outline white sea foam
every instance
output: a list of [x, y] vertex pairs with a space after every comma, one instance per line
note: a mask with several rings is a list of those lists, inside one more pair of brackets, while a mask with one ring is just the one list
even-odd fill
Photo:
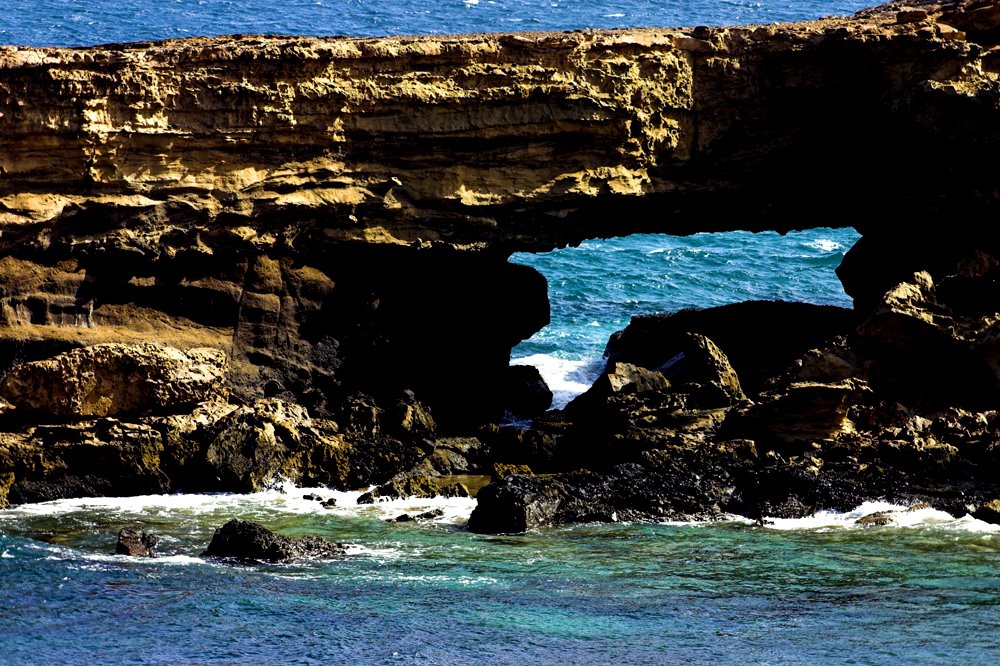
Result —
[[4, 550], [0, 555], [0, 559], [5, 559], [14, 558], [15, 556], [10, 553], [9, 550]]
[[[874, 513], [886, 513], [891, 523], [884, 527], [912, 528], [925, 528], [930, 527], [939, 529], [981, 533], [1000, 533], [1000, 526], [978, 520], [968, 515], [957, 519], [946, 512], [930, 508], [912, 509], [906, 506], [882, 502], [866, 502], [852, 511], [841, 513], [822, 511], [808, 517], [795, 519], [765, 518], [764, 526], [770, 529], [781, 530], [808, 530], [869, 529], [869, 527], [856, 524], [859, 519]], [[740, 521], [752, 522], [746, 519]]]
[[832, 252], [841, 249], [842, 245], [838, 242], [830, 239], [824, 239], [817, 239], [804, 243], [805, 247], [818, 250], [825, 252]]
[[[98, 498], [67, 499], [35, 504], [27, 504], [0, 511], [0, 521], [29, 517], [57, 516], [83, 512], [97, 512], [124, 516], [159, 517], [229, 514], [249, 518], [270, 514], [311, 514], [335, 517], [349, 517], [370, 516], [382, 519], [392, 518], [404, 513], [417, 514], [439, 509], [444, 513], [432, 522], [446, 524], [465, 523], [475, 506], [475, 500], [470, 498], [413, 498], [379, 502], [369, 505], [356, 503], [362, 491], [340, 492], [322, 488], [298, 488], [286, 486], [284, 489], [251, 494], [185, 494]], [[318, 501], [304, 498], [305, 495], [316, 495], [324, 500], [336, 499], [336, 506], [327, 508]]]
[[535, 354], [530, 356], [510, 360], [512, 365], [532, 365], [536, 367], [550, 389], [553, 393], [552, 409], [560, 409], [577, 396], [588, 390], [600, 373], [603, 365], [603, 361], [597, 360], [569, 360], [546, 354]]

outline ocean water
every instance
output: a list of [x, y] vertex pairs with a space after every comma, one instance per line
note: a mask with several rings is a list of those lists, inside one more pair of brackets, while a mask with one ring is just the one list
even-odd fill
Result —
[[[767, 664], [1000, 664], [1000, 534], [997, 527], [936, 512], [870, 504], [848, 514], [826, 514], [759, 527], [737, 517], [715, 524], [583, 525], [510, 536], [476, 536], [463, 529], [475, 500], [398, 501], [372, 506], [356, 506], [357, 493], [314, 492], [338, 498], [339, 507], [328, 511], [293, 488], [255, 495], [187, 495], [62, 501], [0, 510], [0, 664], [668, 664], [672, 663]], [[860, 9], [865, 2], [692, 0], [533, 1], [209, 0], [1, 0], [0, 43], [74, 45], [235, 32], [354, 35], [734, 23], [805, 19]], [[650, 236], [594, 241], [554, 253], [514, 257], [541, 270], [550, 281], [554, 323], [514, 350], [515, 361], [539, 364], [564, 399], [583, 388], [599, 367], [606, 338], [634, 314], [760, 298], [781, 298], [850, 305], [832, 271], [857, 237], [852, 230], [821, 229], [795, 234]], [[251, 518], [288, 535], [318, 534], [350, 545], [343, 560], [282, 565], [233, 566], [199, 559], [214, 529], [234, 517]], [[110, 555], [119, 528], [136, 524], [160, 536], [160, 558], [145, 561]], [[860, 529], [853, 521], [867, 512], [897, 508], [891, 526]], [[384, 519], [440, 507], [445, 514], [431, 522], [395, 524]]]
[[[893, 507], [873, 503], [850, 514], [825, 514], [762, 528], [743, 520], [701, 525], [584, 525], [511, 536], [480, 536], [463, 530], [472, 500], [398, 501], [359, 509], [352, 494], [315, 491], [336, 496], [341, 507], [330, 511], [301, 498], [302, 491], [238, 497], [186, 496], [64, 501], [0, 511], [0, 663], [49, 664], [665, 664], [685, 662], [723, 664], [996, 664], [1000, 659], [999, 527], [968, 519], [956, 520], [933, 510], [898, 513], [895, 526], [863, 529], [852, 524], [861, 514]], [[352, 544], [343, 560], [282, 565], [228, 565], [197, 558], [216, 527], [235, 515], [255, 519], [291, 535], [311, 533]], [[143, 561], [110, 554], [118, 527], [140, 522], [161, 536], [161, 558]], [[383, 518], [431, 508], [445, 508], [445, 516], [427, 524], [389, 524]]]
[[55, 45], [66, 46], [222, 34], [355, 35], [362, 36], [538, 30], [555, 31], [590, 28], [608, 28], [650, 26], [682, 26], [793, 21], [829, 15], [846, 15], [872, 4], [856, 0], [510, 0], [211, 0], [2, 0], [5, 20], [0, 23], [0, 43], [24, 45]]

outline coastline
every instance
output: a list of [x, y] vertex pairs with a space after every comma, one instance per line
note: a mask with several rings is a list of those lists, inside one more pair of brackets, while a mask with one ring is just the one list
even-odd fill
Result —
[[[997, 196], [985, 166], [1000, 154], [993, 55], [1000, 16], [993, 3], [891, 3], [850, 17], [781, 25], [520, 35], [360, 39], [226, 37], [78, 49], [4, 49], [0, 57], [1, 125], [0, 348], [6, 350], [0, 454], [0, 501], [27, 503], [72, 496], [260, 490], [279, 478], [343, 490], [371, 487], [372, 497], [469, 493], [467, 487], [433, 481], [456, 474], [491, 475], [471, 524], [479, 532], [516, 532], [545, 525], [608, 520], [653, 521], [724, 515], [793, 517], [883, 499], [990, 517], [1000, 492], [995, 472], [1000, 386], [995, 303], [1000, 237], [975, 221], [995, 211]], [[638, 318], [612, 340], [609, 364], [592, 389], [559, 412], [546, 412], [552, 394], [534, 369], [509, 365], [510, 349], [550, 321], [546, 278], [506, 260], [516, 250], [543, 251], [605, 234], [787, 230], [823, 224], [852, 225], [863, 234], [838, 270], [854, 310], [764, 301]], [[502, 427], [505, 412], [535, 420], [531, 427]]]

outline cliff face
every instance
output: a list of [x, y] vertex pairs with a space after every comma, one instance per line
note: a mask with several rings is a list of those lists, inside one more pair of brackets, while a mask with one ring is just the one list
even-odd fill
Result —
[[1000, 155], [1000, 2], [890, 4], [849, 18], [780, 26], [378, 39], [219, 38], [67, 49], [0, 48], [0, 345], [6, 365], [97, 342], [156, 340], [182, 347], [221, 347], [231, 355], [230, 386], [238, 397], [291, 396], [321, 414], [339, 397], [358, 389], [394, 396], [407, 387], [432, 404], [441, 423], [475, 423], [496, 414], [505, 396], [474, 394], [467, 386], [503, 386], [509, 348], [548, 322], [544, 278], [504, 260], [514, 250], [545, 250], [591, 238], [643, 231], [678, 232], [855, 225], [866, 237], [842, 270], [847, 290], [866, 306], [915, 269], [947, 274], [972, 251], [995, 252], [998, 244], [991, 220], [1000, 194], [993, 166]]

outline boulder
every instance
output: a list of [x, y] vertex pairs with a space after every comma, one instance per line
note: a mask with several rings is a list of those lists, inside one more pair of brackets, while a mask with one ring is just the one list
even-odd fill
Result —
[[609, 362], [605, 370], [588, 390], [569, 403], [565, 411], [570, 414], [585, 413], [606, 402], [609, 398], [621, 394], [634, 394], [669, 389], [671, 384], [661, 372], [623, 362]]
[[703, 309], [686, 309], [677, 312], [635, 316], [626, 328], [610, 337], [606, 351], [609, 366], [620, 361], [648, 368], [660, 368], [692, 345], [688, 333], [696, 333], [712, 341], [724, 354], [739, 378], [742, 390], [752, 396], [764, 388], [767, 379], [785, 370], [790, 363], [809, 349], [823, 346], [830, 338], [848, 333], [854, 321], [854, 314], [846, 308], [779, 301], [750, 301]]
[[855, 525], [864, 527], [881, 526], [891, 525], [893, 521], [892, 512], [884, 511], [880, 512], [876, 512], [863, 516], [855, 521]]
[[216, 530], [209, 545], [200, 557], [227, 558], [248, 561], [286, 562], [303, 559], [333, 559], [346, 555], [346, 548], [341, 544], [334, 543], [320, 537], [310, 536], [294, 539], [276, 533], [255, 522], [233, 519]]
[[126, 527], [119, 531], [115, 553], [125, 555], [136, 557], [156, 557], [154, 549], [158, 542], [158, 538], [154, 535], [148, 534], [139, 528], [133, 527]]
[[73, 350], [45, 360], [26, 363], [14, 368], [0, 386], [0, 395], [18, 408], [67, 417], [133, 415], [181, 412], [220, 393], [228, 365], [226, 354], [218, 349], [198, 348], [185, 351], [149, 343], [135, 344], [107, 343]]
[[688, 393], [691, 397], [688, 403], [702, 407], [721, 407], [747, 401], [737, 375], [727, 357], [712, 340], [698, 333], [687, 333], [683, 338], [683, 343], [678, 353], [657, 369], [669, 380], [676, 390]]
[[535, 366], [527, 365], [512, 365], [508, 368], [505, 378], [505, 392], [504, 409], [515, 416], [526, 417], [535, 416], [544, 412], [552, 406], [553, 394]]

